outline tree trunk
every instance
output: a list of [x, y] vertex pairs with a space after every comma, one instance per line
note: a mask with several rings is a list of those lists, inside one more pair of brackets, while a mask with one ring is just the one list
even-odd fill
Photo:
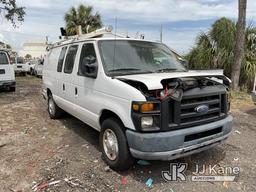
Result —
[[236, 90], [239, 88], [239, 81], [241, 66], [242, 61], [244, 57], [244, 52], [245, 36], [246, 18], [246, 8], [247, 0], [238, 0], [239, 2], [239, 8], [238, 13], [239, 11], [238, 17], [237, 28], [236, 41], [234, 53], [234, 62], [232, 66], [232, 72], [231, 76], [232, 84], [232, 88]]

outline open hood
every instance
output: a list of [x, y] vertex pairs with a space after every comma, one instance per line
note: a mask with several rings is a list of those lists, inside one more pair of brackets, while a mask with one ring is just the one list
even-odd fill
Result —
[[148, 90], [152, 90], [163, 89], [163, 86], [161, 82], [163, 80], [175, 78], [188, 77], [207, 77], [211, 78], [214, 77], [220, 79], [229, 84], [231, 83], [231, 80], [225, 76], [224, 77], [223, 70], [189, 70], [191, 71], [183, 72], [175, 72], [161, 73], [157, 73], [139, 74], [131, 75], [117, 76], [116, 79], [123, 80], [127, 80], [140, 82], [146, 85], [148, 89]]

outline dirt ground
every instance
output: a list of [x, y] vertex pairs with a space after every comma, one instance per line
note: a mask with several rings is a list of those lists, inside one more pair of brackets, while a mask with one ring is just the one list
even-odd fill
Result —
[[[165, 182], [160, 172], [170, 170], [169, 166], [170, 162], [150, 161], [150, 165], [145, 166], [137, 164], [128, 171], [120, 173], [110, 170], [102, 160], [99, 148], [98, 141], [99, 134], [94, 130], [75, 118], [68, 115], [62, 119], [58, 120], [51, 120], [48, 116], [46, 103], [41, 94], [41, 79], [29, 76], [25, 77], [17, 77], [17, 89], [16, 93], [0, 92], [0, 192], [7, 192], [12, 191], [21, 192], [37, 190], [32, 187], [38, 185], [44, 189], [36, 191], [59, 191], [63, 192], [80, 191], [167, 191], [171, 192], [186, 191], [256, 191], [256, 108], [250, 100], [248, 95], [241, 96], [237, 95], [232, 104], [232, 113], [234, 117], [234, 125], [232, 133], [226, 143], [195, 155], [179, 159], [171, 162], [182, 163], [188, 163], [188, 170], [185, 172], [189, 179], [192, 175], [196, 164], [201, 165], [236, 166], [240, 167], [240, 172], [234, 182], [193, 182], [189, 180], [182, 182]], [[150, 177], [153, 181], [153, 185], [150, 188], [146, 186], [146, 182]], [[47, 183], [56, 181], [56, 183], [50, 186], [42, 186]]]

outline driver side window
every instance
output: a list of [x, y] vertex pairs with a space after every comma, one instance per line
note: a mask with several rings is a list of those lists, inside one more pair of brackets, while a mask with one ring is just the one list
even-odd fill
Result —
[[89, 67], [91, 66], [89, 65], [96, 64], [97, 60], [96, 61], [96, 56], [94, 46], [92, 43], [87, 43], [83, 45], [81, 52], [80, 60], [79, 62], [78, 75], [83, 76], [87, 76], [88, 73], [92, 73], [95, 71], [90, 71], [94, 69]]

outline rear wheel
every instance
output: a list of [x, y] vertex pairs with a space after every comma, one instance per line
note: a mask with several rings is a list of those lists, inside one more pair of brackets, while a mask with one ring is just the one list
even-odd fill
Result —
[[101, 146], [103, 160], [113, 169], [119, 171], [127, 170], [128, 169], [132, 166], [134, 162], [134, 158], [131, 156], [127, 142], [124, 130], [124, 127], [122, 123], [118, 120], [114, 118], [109, 118], [111, 119], [106, 119], [102, 124], [102, 128], [100, 134], [100, 148]]
[[53, 95], [49, 95], [48, 100], [48, 112], [51, 119], [57, 119], [61, 117], [63, 113], [62, 109], [59, 108], [54, 101], [53, 97], [51, 96]]

